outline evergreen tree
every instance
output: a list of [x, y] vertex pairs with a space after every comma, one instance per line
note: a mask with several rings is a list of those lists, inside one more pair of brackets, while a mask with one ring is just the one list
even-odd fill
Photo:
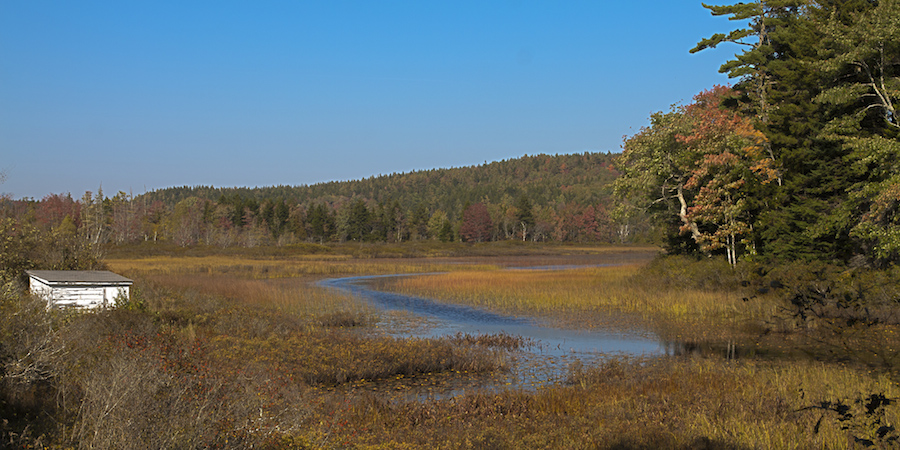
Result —
[[362, 242], [371, 239], [372, 229], [372, 215], [362, 199], [357, 199], [351, 203], [348, 213], [347, 224], [347, 234], [346, 238], [349, 240]]
[[425, 239], [429, 238], [429, 218], [428, 211], [424, 203], [419, 203], [408, 215], [408, 227], [411, 235], [411, 239]]
[[281, 198], [275, 203], [273, 214], [273, 236], [277, 237], [282, 234], [289, 222], [290, 216], [290, 209], [283, 198]]
[[330, 239], [335, 227], [334, 218], [327, 207], [323, 204], [314, 204], [309, 210], [307, 217], [307, 221], [309, 228], [309, 236], [318, 240], [321, 244]]
[[745, 104], [756, 116], [756, 125], [767, 137], [769, 155], [776, 163], [778, 182], [759, 192], [757, 196], [764, 208], [754, 226], [760, 236], [760, 250], [783, 259], [846, 259], [852, 254], [849, 223], [831, 213], [844, 207], [850, 188], [859, 181], [858, 174], [848, 169], [846, 161], [849, 151], [838, 143], [821, 135], [828, 121], [827, 113], [821, 102], [816, 102], [826, 84], [823, 71], [816, 67], [829, 18], [849, 17], [872, 6], [870, 2], [861, 0], [816, 2], [800, 0], [759, 0], [727, 6], [706, 6], [715, 15], [731, 15], [732, 19], [749, 20], [749, 27], [703, 40], [691, 51], [699, 51], [728, 41], [742, 44], [747, 49], [722, 66], [721, 70], [738, 79], [736, 89], [744, 92], [743, 102], [734, 102], [735, 108]]
[[452, 225], [449, 220], [445, 220], [442, 225], [438, 234], [438, 239], [442, 242], [450, 242], [454, 240], [454, 234]]
[[527, 196], [522, 195], [517, 200], [515, 204], [516, 212], [517, 227], [522, 236], [522, 240], [525, 241], [528, 235], [532, 230], [535, 224], [535, 220], [532, 209], [532, 205]]
[[814, 99], [825, 111], [828, 122], [819, 133], [821, 137], [840, 146], [846, 155], [855, 183], [851, 188], [847, 202], [831, 214], [831, 220], [849, 231], [858, 246], [854, 249], [858, 254], [873, 256], [880, 262], [894, 262], [900, 259], [900, 122], [895, 105], [900, 101], [900, 0], [882, 0], [875, 6], [829, 16], [823, 28], [824, 37], [817, 46], [820, 60], [810, 65], [823, 72], [825, 89]]
[[273, 236], [277, 235], [275, 223], [275, 212], [274, 203], [269, 200], [265, 200], [260, 206], [258, 219], [259, 219]]

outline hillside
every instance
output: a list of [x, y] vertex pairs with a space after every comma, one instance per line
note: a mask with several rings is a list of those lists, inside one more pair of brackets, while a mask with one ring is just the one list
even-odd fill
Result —
[[[331, 182], [312, 185], [245, 188], [201, 186], [168, 188], [147, 193], [133, 199], [123, 196], [107, 209], [140, 210], [141, 221], [130, 228], [140, 227], [144, 239], [163, 237], [183, 245], [203, 242], [222, 246], [237, 245], [251, 246], [272, 243], [345, 241], [394, 242], [423, 239], [482, 241], [512, 239], [542, 241], [624, 241], [635, 231], [634, 227], [616, 228], [609, 214], [612, 181], [619, 175], [612, 165], [618, 156], [610, 153], [586, 153], [562, 155], [534, 155], [475, 166], [375, 176], [360, 180]], [[466, 208], [471, 205], [482, 215], [476, 227], [476, 218], [466, 218]]]
[[134, 197], [121, 191], [112, 197], [88, 192], [78, 201], [67, 195], [52, 195], [40, 201], [9, 201], [3, 208], [13, 215], [27, 217], [44, 230], [67, 230], [88, 236], [91, 242], [124, 244], [146, 241], [166, 241], [182, 246], [198, 244], [248, 247], [314, 242], [403, 242], [413, 240], [469, 241], [518, 240], [568, 242], [626, 242], [647, 231], [643, 220], [632, 220], [631, 224], [615, 223], [610, 215], [612, 183], [619, 175], [613, 164], [619, 156], [605, 152], [561, 155], [534, 155], [475, 166], [375, 176], [360, 180], [331, 182], [312, 185], [245, 188], [201, 186], [160, 189]]
[[619, 175], [611, 165], [618, 155], [609, 153], [586, 153], [561, 155], [535, 155], [466, 167], [427, 170], [408, 173], [373, 176], [362, 180], [338, 181], [308, 185], [247, 188], [243, 187], [184, 186], [156, 190], [135, 198], [147, 202], [160, 201], [170, 207], [190, 197], [213, 201], [237, 197], [258, 202], [280, 199], [306, 207], [318, 203], [326, 203], [335, 207], [357, 197], [371, 204], [397, 202], [402, 209], [407, 210], [423, 205], [430, 210], [442, 210], [452, 216], [460, 215], [466, 202], [509, 203], [524, 194], [534, 205], [542, 206], [571, 203], [578, 205], [607, 203], [610, 195], [610, 183]]

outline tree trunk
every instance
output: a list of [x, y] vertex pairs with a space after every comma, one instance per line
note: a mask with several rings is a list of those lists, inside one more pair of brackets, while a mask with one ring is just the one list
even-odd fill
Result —
[[688, 207], [683, 191], [683, 186], [680, 182], [677, 187], [677, 193], [676, 195], [680, 204], [679, 216], [684, 225], [690, 229], [693, 238], [695, 242], [699, 242], [700, 234], [697, 224], [688, 218], [687, 211]]

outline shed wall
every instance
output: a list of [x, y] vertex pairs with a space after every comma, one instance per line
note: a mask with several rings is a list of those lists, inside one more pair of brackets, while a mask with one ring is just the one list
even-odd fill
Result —
[[56, 287], [51, 290], [51, 294], [50, 301], [52, 306], [65, 307], [70, 307], [93, 308], [103, 306], [105, 298], [105, 288], [101, 287]]
[[94, 308], [115, 305], [116, 298], [121, 295], [127, 298], [130, 294], [129, 286], [61, 286], [53, 287], [32, 278], [31, 283], [31, 292], [44, 298], [48, 301], [48, 306], [59, 307]]
[[52, 288], [48, 284], [44, 283], [40, 280], [35, 278], [30, 278], [30, 289], [32, 294], [42, 297], [49, 300], [51, 298]]

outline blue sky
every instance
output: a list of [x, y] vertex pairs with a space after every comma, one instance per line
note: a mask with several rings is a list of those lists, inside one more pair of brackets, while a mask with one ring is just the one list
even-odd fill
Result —
[[699, 39], [734, 28], [727, 19], [710, 15], [697, 1], [409, 1], [80, 1], [0, 0], [0, 167], [7, 175], [0, 192], [19, 198], [69, 192], [76, 197], [101, 185], [106, 195], [185, 185], [244, 186], [298, 185], [436, 168], [474, 165], [531, 154], [619, 151], [623, 136], [639, 131], [651, 113], [690, 99], [697, 92], [729, 81], [717, 68], [739, 49], [725, 47], [692, 55], [688, 51]]

